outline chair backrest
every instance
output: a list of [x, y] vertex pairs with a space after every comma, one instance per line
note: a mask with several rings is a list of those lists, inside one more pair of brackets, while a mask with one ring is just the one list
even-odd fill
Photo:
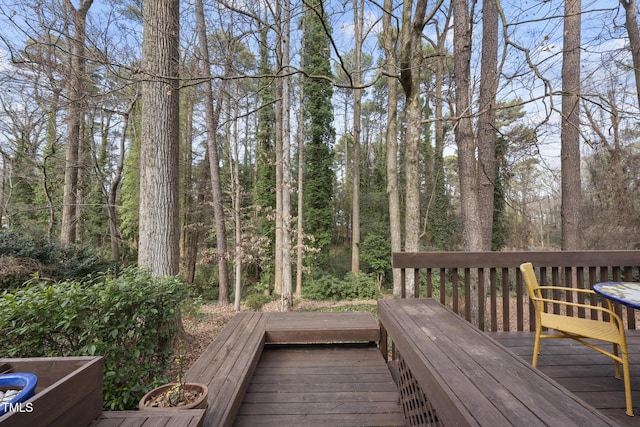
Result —
[[534, 301], [542, 297], [539, 287], [538, 283], [532, 263], [528, 262], [520, 265], [520, 270], [523, 276], [527, 289], [528, 294], [530, 298]]

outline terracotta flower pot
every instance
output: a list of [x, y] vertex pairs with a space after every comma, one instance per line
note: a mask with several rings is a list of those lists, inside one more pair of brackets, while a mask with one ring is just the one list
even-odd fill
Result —
[[151, 390], [145, 394], [139, 402], [139, 410], [161, 410], [176, 409], [180, 410], [189, 409], [205, 409], [208, 404], [207, 398], [208, 396], [208, 389], [206, 385], [199, 383], [184, 383], [184, 394], [192, 396], [187, 403], [180, 402], [176, 405], [169, 404], [163, 397], [173, 388], [177, 386], [177, 383], [169, 383]]

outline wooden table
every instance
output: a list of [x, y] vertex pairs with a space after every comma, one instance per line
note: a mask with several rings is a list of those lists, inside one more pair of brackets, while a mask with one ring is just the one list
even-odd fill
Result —
[[445, 425], [482, 426], [525, 425], [529, 426], [558, 425], [566, 426], [617, 425], [614, 421], [605, 416], [460, 317], [433, 299], [396, 299], [378, 301], [380, 324], [394, 343], [401, 358], [419, 385], [435, 413], [428, 413], [429, 418], [434, 416]]

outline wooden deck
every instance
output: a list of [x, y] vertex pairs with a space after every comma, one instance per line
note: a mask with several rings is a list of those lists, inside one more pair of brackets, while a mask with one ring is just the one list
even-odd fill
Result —
[[[204, 383], [209, 387], [208, 408], [203, 422], [203, 426], [232, 426], [235, 421], [254, 426], [258, 416], [260, 425], [314, 425], [324, 419], [333, 419], [328, 425], [349, 425], [348, 420], [358, 416], [357, 425], [362, 425], [363, 410], [376, 411], [367, 415], [373, 425], [397, 425], [402, 418], [397, 389], [379, 351], [373, 347], [380, 339], [379, 323], [368, 313], [238, 313], [185, 374], [186, 381]], [[361, 390], [356, 388], [371, 381], [375, 388], [381, 380], [386, 384], [382, 394], [374, 394], [367, 388]], [[270, 382], [270, 393], [258, 391], [265, 386], [265, 380]], [[302, 401], [282, 402], [283, 398], [287, 399], [295, 397]], [[335, 366], [342, 366], [340, 374], [332, 375], [336, 370]], [[347, 396], [352, 402], [347, 405]], [[271, 402], [267, 399], [281, 399]], [[300, 387], [308, 392], [300, 392]]]
[[151, 411], [105, 411], [95, 420], [91, 427], [197, 427], [202, 426], [202, 420], [204, 416], [204, 410], [187, 410], [183, 411], [179, 410], [155, 410]]
[[235, 426], [299, 426], [304, 425], [325, 426], [405, 426], [404, 416], [398, 402], [399, 396], [397, 388], [381, 355], [376, 347], [364, 346], [305, 345], [301, 346], [266, 346], [235, 420]]
[[[90, 425], [103, 427], [120, 426], [196, 426], [246, 425], [284, 426], [305, 425], [334, 426], [363, 425], [392, 426], [405, 425], [397, 386], [375, 342], [380, 340], [379, 324], [368, 313], [241, 313], [234, 318], [189, 372], [190, 380], [208, 383], [210, 387], [210, 401], [208, 410], [192, 410], [187, 413], [147, 413], [139, 411], [104, 412]], [[640, 331], [627, 331], [631, 363], [632, 391], [636, 417], [626, 416], [623, 384], [613, 376], [613, 365], [608, 358], [569, 340], [547, 340], [543, 342], [538, 369], [602, 414], [622, 426], [640, 425]], [[529, 332], [488, 332], [487, 336], [497, 341], [528, 364], [531, 360], [534, 334]]]
[[[640, 330], [627, 331], [627, 337], [630, 356], [630, 366], [632, 386], [632, 395], [636, 417], [630, 417], [625, 414], [625, 401], [624, 388], [622, 382], [614, 378], [614, 369], [611, 359], [571, 340], [546, 340], [542, 342], [541, 352], [538, 361], [538, 369], [546, 374], [602, 413], [617, 422], [622, 426], [640, 426]], [[527, 332], [495, 332], [487, 334], [530, 363], [533, 349], [534, 334]]]

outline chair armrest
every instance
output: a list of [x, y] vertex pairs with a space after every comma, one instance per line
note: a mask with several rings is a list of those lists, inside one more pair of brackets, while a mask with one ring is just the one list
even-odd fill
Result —
[[624, 324], [622, 320], [614, 310], [612, 309], [610, 301], [606, 300], [610, 308], [605, 307], [579, 303], [551, 299], [541, 298], [536, 298], [533, 300], [546, 303], [555, 304], [580, 308], [583, 308], [587, 310], [596, 310], [605, 313], [609, 314], [611, 317], [611, 322], [617, 323], [618, 327], [624, 329]]
[[552, 290], [569, 291], [587, 294], [593, 295], [597, 295], [594, 290], [589, 289], [573, 288], [569, 287], [549, 286], [539, 286], [538, 289], [543, 290]]

